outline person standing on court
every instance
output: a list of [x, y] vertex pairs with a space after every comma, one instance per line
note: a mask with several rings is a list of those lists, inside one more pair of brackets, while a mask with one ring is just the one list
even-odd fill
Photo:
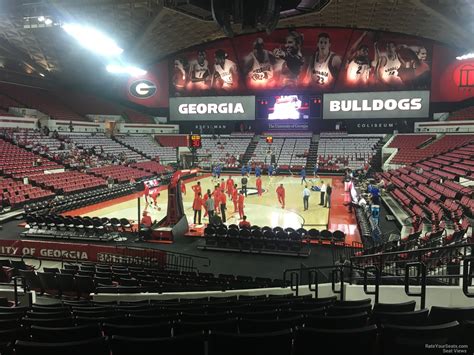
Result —
[[217, 186], [216, 184], [215, 189], [212, 194], [214, 199], [215, 212], [218, 213], [220, 213], [219, 209], [220, 201], [220, 193], [221, 195], [220, 189], [218, 184]]
[[306, 185], [303, 191], [303, 199], [304, 209], [305, 211], [308, 210], [309, 204], [310, 190], [309, 190], [307, 185]]
[[323, 180], [322, 182], [321, 180], [320, 197], [320, 204], [318, 205], [324, 206], [325, 202], [325, 195], [327, 187]]
[[273, 166], [271, 163], [268, 167], [268, 176], [271, 178], [273, 175]]
[[150, 193], [150, 189], [148, 185], [145, 182], [144, 185], [144, 195], [146, 203], [146, 204], [150, 203], [148, 201], [148, 197]]
[[245, 201], [244, 195], [242, 190], [239, 194], [238, 199], [238, 205], [239, 215], [240, 219], [242, 219], [244, 215], [244, 199]]
[[255, 168], [255, 175], [257, 178], [261, 176], [261, 168], [258, 164]]
[[248, 180], [246, 176], [243, 176], [241, 180], [242, 192], [245, 196], [246, 198], [247, 196], [247, 186]]
[[232, 196], [233, 190], [234, 182], [231, 175], [226, 182], [226, 188], [227, 194], [229, 198]]
[[225, 193], [223, 189], [219, 195], [220, 199], [220, 207], [222, 222], [225, 223], [226, 221], [226, 204], [227, 198]]
[[319, 167], [319, 163], [317, 160], [314, 166], [313, 173], [314, 178], [319, 177], [318, 174]]
[[260, 176], [258, 176], [256, 180], [256, 185], [258, 196], [262, 196], [262, 181]]
[[210, 190], [208, 190], [208, 194], [207, 199], [205, 202], [205, 207], [210, 220], [214, 215], [214, 211], [215, 207], [214, 200], [212, 197]]
[[234, 212], [235, 214], [238, 210], [238, 191], [237, 184], [234, 184], [234, 186], [232, 192], [232, 199], [234, 206]]
[[278, 201], [281, 205], [282, 209], [286, 208], [285, 207], [285, 190], [282, 183], [276, 190], [277, 195], [278, 199]]
[[326, 192], [325, 207], [330, 208], [331, 203], [331, 199], [332, 189], [331, 185], [328, 183], [326, 188]]
[[245, 165], [242, 165], [241, 171], [241, 175], [244, 176], [247, 174], [247, 169]]
[[194, 199], [193, 203], [194, 217], [194, 224], [202, 224], [201, 223], [201, 212], [203, 205], [203, 200], [201, 196], [201, 192], [198, 192]]
[[303, 167], [300, 172], [301, 180], [301, 185], [302, 185], [304, 181], [305, 185], [307, 183], [306, 178], [306, 172], [305, 167]]
[[[204, 206], [206, 206], [206, 202], [209, 197], [210, 195], [211, 197], [211, 190], [209, 189], [207, 189], [207, 193], [205, 194], [203, 198], [203, 202]], [[208, 213], [207, 208], [204, 208], [204, 217], [208, 216]]]
[[192, 186], [192, 190], [194, 191], [195, 197], [199, 194], [201, 194], [202, 193], [200, 183], [200, 181], [199, 181], [196, 183], [197, 184]]

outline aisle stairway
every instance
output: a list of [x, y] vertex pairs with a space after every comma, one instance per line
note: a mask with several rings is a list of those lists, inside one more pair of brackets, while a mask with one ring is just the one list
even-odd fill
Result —
[[251, 160], [257, 146], [259, 137], [257, 136], [255, 137], [254, 137], [248, 146], [242, 158], [242, 164], [245, 165]]
[[310, 146], [306, 164], [306, 169], [308, 172], [312, 172], [316, 163], [317, 159], [318, 146], [319, 142], [319, 135], [313, 135]]

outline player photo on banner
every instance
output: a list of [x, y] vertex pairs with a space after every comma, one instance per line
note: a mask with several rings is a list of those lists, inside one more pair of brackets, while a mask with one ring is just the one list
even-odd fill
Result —
[[224, 39], [203, 45], [197, 46], [171, 57], [170, 70], [171, 96], [247, 95], [270, 90], [274, 94], [279, 94], [278, 89], [290, 93], [300, 92], [317, 93], [348, 91], [424, 90], [430, 89], [432, 58], [432, 42], [425, 39], [405, 35], [382, 32], [335, 28], [292, 28], [276, 30], [269, 35], [263, 32], [239, 36], [231, 39]]
[[414, 89], [412, 90], [429, 89], [431, 78], [431, 68], [432, 46], [430, 41], [408, 36], [386, 33], [354, 30], [344, 61], [342, 73], [335, 88], [339, 90], [352, 89], [384, 90], [388, 89], [401, 90]]
[[329, 35], [326, 31], [305, 28], [301, 29], [278, 30], [269, 35], [262, 33], [238, 37], [233, 40], [245, 80], [246, 88], [252, 91], [258, 91], [272, 89], [315, 89], [319, 91], [333, 87], [341, 66], [341, 59], [348, 42], [347, 30], [333, 29]]
[[171, 68], [171, 96], [189, 96], [204, 95], [208, 92], [227, 94], [225, 92], [232, 92], [240, 89], [240, 77], [234, 53], [231, 44], [229, 40], [222, 40], [214, 43], [210, 46], [200, 46], [192, 50], [181, 53], [173, 57], [170, 64]]

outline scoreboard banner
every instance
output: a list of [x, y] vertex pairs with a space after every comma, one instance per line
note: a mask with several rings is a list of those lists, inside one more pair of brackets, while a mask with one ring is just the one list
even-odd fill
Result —
[[425, 118], [429, 117], [430, 91], [391, 91], [389, 92], [346, 93], [336, 94], [324, 94], [323, 103], [323, 119], [364, 119], [387, 118], [397, 119], [398, 118]]
[[222, 96], [218, 97], [213, 96], [209, 97], [191, 97], [181, 98], [183, 97], [170, 98], [170, 121], [211, 121], [234, 120], [242, 121], [255, 119], [255, 96]]

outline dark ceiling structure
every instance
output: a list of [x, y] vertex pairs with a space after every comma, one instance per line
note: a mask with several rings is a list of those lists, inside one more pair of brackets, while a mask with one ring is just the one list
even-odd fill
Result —
[[[27, 75], [44, 76], [57, 82], [86, 84], [102, 81], [105, 75], [103, 60], [80, 47], [57, 24], [67, 22], [85, 23], [95, 26], [116, 40], [124, 50], [124, 56], [136, 65], [143, 66], [189, 46], [229, 36], [258, 31], [301, 26], [329, 26], [383, 30], [425, 37], [468, 50], [474, 49], [474, 0], [268, 0], [264, 1], [236, 0], [2, 0], [0, 4], [0, 70]], [[53, 20], [51, 26], [41, 26], [36, 23], [38, 16], [44, 16]]]

